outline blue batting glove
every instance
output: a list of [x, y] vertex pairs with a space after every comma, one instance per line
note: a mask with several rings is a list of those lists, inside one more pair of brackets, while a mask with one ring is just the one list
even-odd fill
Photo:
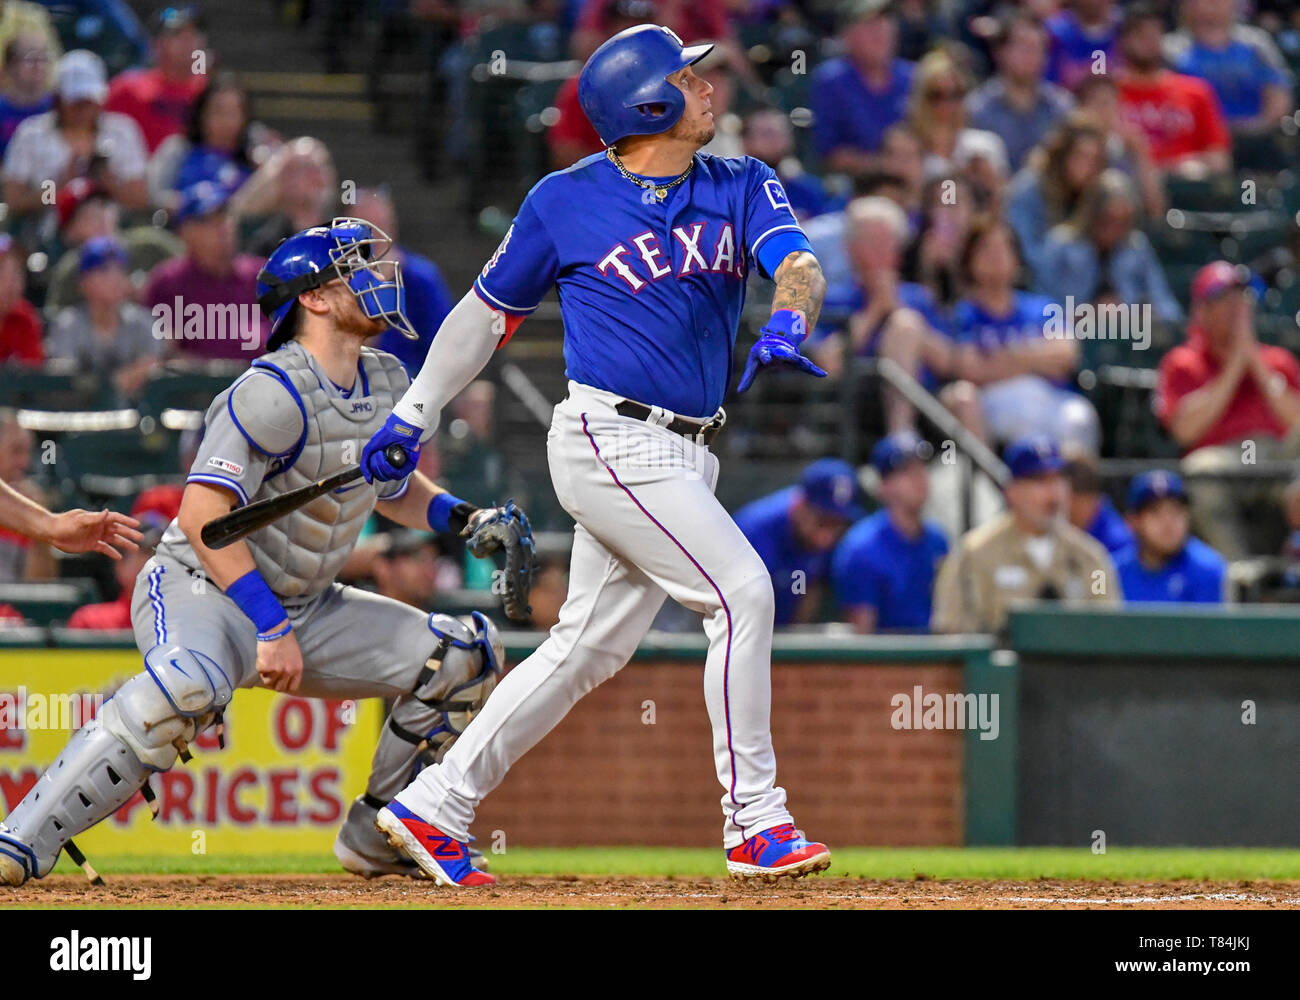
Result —
[[818, 377], [826, 377], [827, 372], [799, 353], [799, 346], [807, 337], [806, 321], [802, 314], [791, 310], [783, 309], [774, 312], [767, 324], [760, 330], [760, 336], [751, 349], [738, 388], [738, 393], [743, 393], [749, 388], [760, 369], [774, 365], [793, 368]]
[[[401, 480], [414, 471], [419, 457], [421, 429], [400, 419], [394, 414], [390, 413], [381, 429], [375, 433], [364, 446], [359, 464], [366, 482]], [[393, 464], [391, 455], [386, 454], [386, 450], [395, 445], [405, 453], [406, 461], [400, 465]]]

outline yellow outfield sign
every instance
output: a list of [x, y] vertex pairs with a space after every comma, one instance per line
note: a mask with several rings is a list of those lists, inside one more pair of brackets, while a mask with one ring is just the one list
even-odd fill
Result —
[[[287, 854], [328, 852], [350, 801], [363, 791], [383, 719], [383, 703], [376, 698], [355, 702], [306, 699], [255, 689], [237, 690], [225, 714], [225, 748], [221, 750], [211, 729], [192, 745], [193, 760], [150, 778], [160, 810], [157, 821], [139, 793], [108, 819], [75, 839], [89, 855], [169, 856], [203, 854]], [[10, 811], [61, 751], [73, 731], [97, 712], [104, 698], [141, 669], [141, 657], [135, 650], [0, 650], [0, 815]]]

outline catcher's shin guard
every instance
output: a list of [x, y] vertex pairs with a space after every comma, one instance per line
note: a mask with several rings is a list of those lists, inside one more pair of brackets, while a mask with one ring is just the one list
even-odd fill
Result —
[[28, 878], [47, 875], [70, 839], [111, 815], [143, 787], [150, 773], [169, 770], [180, 753], [188, 758], [188, 743], [214, 720], [233, 695], [230, 684], [221, 668], [206, 655], [177, 646], [156, 646], [144, 656], [145, 671], [128, 680], [103, 707], [98, 717], [79, 730], [48, 770], [0, 826], [0, 884], [19, 885]]
[[381, 803], [389, 801], [412, 780], [414, 773], [425, 765], [438, 762], [493, 691], [504, 662], [504, 647], [495, 625], [478, 611], [461, 620], [442, 614], [430, 615], [429, 626], [438, 643], [417, 676], [412, 692], [397, 698], [375, 753], [366, 794]]
[[[106, 728], [103, 714], [78, 730], [47, 771], [0, 826], [0, 884], [20, 885], [29, 878], [48, 875], [69, 839], [111, 815], [139, 790], [150, 773], [126, 744]], [[107, 714], [111, 701], [103, 709]]]

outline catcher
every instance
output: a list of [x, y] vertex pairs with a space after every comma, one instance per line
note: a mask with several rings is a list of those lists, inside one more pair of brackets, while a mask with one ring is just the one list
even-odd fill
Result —
[[259, 304], [271, 322], [270, 350], [212, 402], [178, 516], [135, 582], [131, 617], [145, 669], [118, 690], [95, 719], [80, 729], [30, 793], [0, 825], [0, 884], [16, 885], [48, 874], [65, 846], [75, 861], [85, 862], [69, 839], [109, 816], [140, 790], [152, 804], [149, 776], [189, 759], [189, 743], [213, 724], [220, 739], [222, 714], [236, 688], [257, 686], [322, 698], [393, 698], [393, 708], [377, 747], [366, 791], [350, 806], [334, 849], [344, 869], [366, 877], [418, 873], [373, 826], [376, 812], [404, 786], [421, 765], [438, 760], [494, 688], [504, 649], [494, 626], [478, 611], [464, 622], [341, 585], [334, 580], [373, 508], [406, 527], [461, 531], [475, 556], [507, 549], [507, 613], [526, 615], [532, 544], [526, 518], [511, 505], [480, 510], [442, 490], [417, 471], [399, 484], [357, 482], [334, 490], [218, 552], [201, 543], [201, 526], [239, 506], [287, 492], [351, 465], [410, 381], [395, 357], [363, 346], [366, 339], [390, 327], [415, 337], [405, 313], [400, 263], [386, 257], [392, 242], [363, 220], [336, 217], [329, 226], [305, 230], [281, 242], [258, 277]]

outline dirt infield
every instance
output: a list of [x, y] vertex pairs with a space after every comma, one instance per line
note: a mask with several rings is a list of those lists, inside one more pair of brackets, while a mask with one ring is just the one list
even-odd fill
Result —
[[43, 907], [158, 907], [162, 908], [280, 907], [595, 908], [740, 908], [855, 909], [1100, 909], [1137, 908], [1180, 909], [1291, 909], [1300, 907], [1300, 881], [1212, 881], [1107, 882], [1043, 879], [1033, 881], [881, 880], [822, 877], [773, 886], [750, 886], [719, 878], [537, 877], [511, 876], [490, 890], [450, 890], [396, 877], [367, 881], [344, 875], [236, 875], [113, 876], [103, 887], [93, 887], [77, 876], [52, 876], [17, 890], [0, 890], [0, 905]]

